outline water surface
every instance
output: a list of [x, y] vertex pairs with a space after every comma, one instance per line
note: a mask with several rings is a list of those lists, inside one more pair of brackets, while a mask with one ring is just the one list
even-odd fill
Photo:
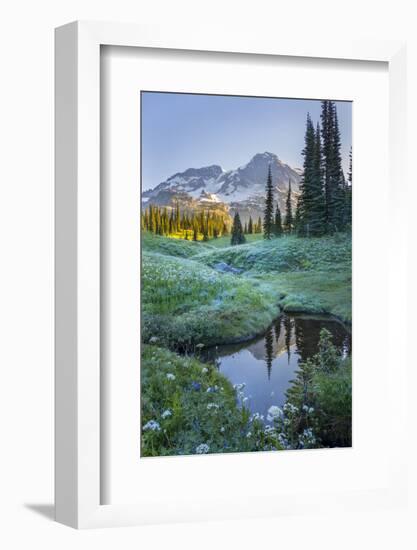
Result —
[[284, 315], [277, 319], [262, 336], [240, 344], [218, 346], [204, 351], [202, 360], [215, 362], [220, 371], [224, 375], [234, 384], [245, 383], [244, 394], [247, 399], [244, 404], [253, 412], [258, 412], [266, 416], [268, 410], [271, 405], [277, 405], [282, 407], [285, 402], [285, 393], [294, 378], [299, 362], [307, 359], [317, 353], [321, 328], [325, 328], [333, 335], [333, 342], [343, 355], [351, 355], [351, 333], [342, 323], [327, 316], [297, 315]]

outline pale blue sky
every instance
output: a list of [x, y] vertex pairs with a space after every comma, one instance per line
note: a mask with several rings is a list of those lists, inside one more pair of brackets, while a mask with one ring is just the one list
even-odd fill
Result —
[[[315, 125], [319, 120], [321, 105], [319, 100], [308, 100], [186, 94], [151, 92], [142, 92], [142, 190], [152, 188], [172, 175], [192, 167], [197, 168], [218, 163], [225, 170], [234, 169], [248, 162], [256, 153], [271, 152], [293, 167], [302, 167], [303, 159], [301, 155], [304, 144], [306, 116], [309, 111]], [[352, 133], [352, 102], [336, 102], [341, 135], [343, 163], [346, 174]]]

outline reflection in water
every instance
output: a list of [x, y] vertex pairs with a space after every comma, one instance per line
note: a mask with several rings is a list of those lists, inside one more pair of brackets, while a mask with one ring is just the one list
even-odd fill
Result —
[[287, 352], [288, 359], [288, 363], [290, 363], [291, 353], [292, 328], [292, 324], [291, 319], [289, 316], [285, 316], [283, 320], [284, 327], [285, 331], [285, 344]]
[[269, 327], [266, 332], [265, 335], [265, 356], [268, 376], [268, 380], [270, 380], [271, 376], [272, 365], [273, 351], [273, 338], [272, 327]]
[[317, 353], [321, 329], [326, 328], [332, 335], [334, 344], [343, 355], [351, 355], [351, 335], [347, 328], [339, 322], [326, 316], [284, 315], [275, 321], [267, 330], [264, 335], [248, 342], [235, 345], [220, 346], [205, 350], [202, 359], [216, 363], [220, 371], [234, 384], [245, 383], [245, 396], [249, 398], [247, 404], [252, 412], [258, 412], [265, 415], [271, 405], [277, 405], [282, 407], [285, 402], [285, 393], [294, 377], [299, 362], [307, 359]]

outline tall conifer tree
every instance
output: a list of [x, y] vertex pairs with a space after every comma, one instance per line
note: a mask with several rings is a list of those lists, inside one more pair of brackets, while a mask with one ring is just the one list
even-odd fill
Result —
[[301, 227], [302, 227], [301, 218], [300, 197], [299, 197], [297, 201], [296, 210], [294, 218], [294, 232], [297, 236], [302, 234]]
[[273, 216], [273, 190], [271, 170], [270, 164], [268, 168], [268, 173], [266, 185], [266, 195], [265, 200], [264, 219], [263, 223], [264, 239], [271, 239], [273, 235], [273, 227], [274, 223]]
[[262, 221], [260, 215], [258, 218], [256, 233], [262, 233]]
[[275, 215], [274, 226], [274, 235], [278, 237], [282, 236], [283, 231], [282, 226], [281, 214], [278, 203], [276, 205]]
[[332, 101], [333, 111], [333, 140], [332, 144], [333, 148], [332, 169], [332, 184], [334, 193], [333, 210], [333, 223], [336, 231], [344, 230], [346, 225], [346, 189], [345, 180], [342, 168], [341, 149], [341, 142], [336, 105]]
[[340, 149], [341, 149], [340, 135], [336, 105], [331, 101], [322, 101], [321, 121], [322, 125], [321, 130], [322, 134], [323, 154], [323, 173], [325, 204], [325, 220], [326, 232], [331, 233], [345, 228], [346, 222], [346, 188], [343, 174]]
[[234, 218], [231, 234], [231, 245], [237, 245], [244, 244], [246, 241], [245, 236], [244, 238], [243, 230], [239, 214], [240, 213], [236, 212]]
[[325, 201], [323, 185], [322, 149], [320, 127], [318, 123], [317, 125], [314, 147], [313, 158], [313, 170], [312, 193], [312, 202], [311, 206], [312, 210], [312, 217], [311, 236], [320, 236], [324, 234], [326, 230], [325, 221]]
[[249, 234], [253, 234], [254, 230], [253, 229], [253, 223], [251, 215], [249, 218], [248, 227], [248, 232]]
[[286, 206], [285, 227], [287, 233], [291, 233], [293, 228], [293, 224], [292, 203], [292, 197], [291, 180], [289, 180], [288, 193], [287, 192]]
[[322, 101], [321, 112], [321, 122], [323, 162], [323, 175], [324, 185], [325, 207], [324, 221], [326, 232], [329, 232], [332, 221], [331, 207], [332, 201], [331, 175], [332, 155], [332, 112], [331, 101], [326, 100]]
[[310, 232], [313, 213], [312, 202], [313, 204], [313, 192], [315, 169], [314, 162], [315, 156], [316, 138], [310, 114], [308, 112], [307, 116], [305, 136], [304, 140], [305, 144], [302, 154], [304, 158], [303, 165], [303, 173], [300, 188], [301, 192], [297, 210], [299, 225], [297, 230], [301, 236], [309, 236]]
[[350, 148], [349, 158], [349, 162], [348, 179], [346, 189], [346, 223], [347, 227], [351, 227], [352, 221], [352, 148]]

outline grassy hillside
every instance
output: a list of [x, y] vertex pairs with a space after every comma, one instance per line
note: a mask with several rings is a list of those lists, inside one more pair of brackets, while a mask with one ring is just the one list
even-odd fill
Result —
[[234, 342], [253, 336], [266, 329], [272, 321], [279, 313], [278, 296], [270, 286], [260, 281], [254, 281], [234, 275], [220, 273], [205, 265], [189, 259], [164, 255], [144, 250], [142, 258], [142, 338], [146, 342], [153, 338], [157, 338], [159, 342], [173, 349], [192, 348], [197, 344], [212, 345], [221, 343]]
[[345, 269], [350, 269], [351, 255], [351, 241], [347, 236], [341, 235], [333, 237], [325, 237], [318, 239], [310, 239], [294, 237], [285, 237], [267, 240], [257, 238], [252, 242], [238, 246], [229, 246], [215, 249], [209, 248], [202, 250], [198, 257], [199, 261], [208, 265], [213, 265], [221, 261], [248, 272], [261, 273], [292, 271], [339, 271]]
[[205, 243], [199, 241], [195, 242], [191, 240], [186, 240], [174, 238], [169, 238], [156, 235], [144, 231], [142, 234], [142, 250], [146, 252], [151, 252], [158, 253], [170, 256], [175, 256], [187, 258], [203, 252], [213, 250], [210, 246]]
[[[173, 349], [193, 348], [198, 344], [210, 345], [241, 341], [264, 331], [281, 310], [290, 312], [331, 313], [348, 322], [351, 318], [351, 242], [347, 237], [341, 236], [318, 239], [301, 239], [294, 237], [285, 237], [268, 241], [257, 238], [247, 244], [233, 247], [225, 245], [225, 238], [204, 243], [160, 237], [145, 233], [142, 242], [142, 336], [145, 343], [155, 337], [159, 343]], [[240, 269], [240, 274], [221, 273], [217, 270], [219, 262]]]
[[242, 271], [242, 275], [251, 280], [267, 284], [274, 295], [281, 296], [279, 303], [284, 311], [291, 312], [330, 313], [347, 322], [351, 322], [351, 240], [347, 235], [339, 235], [317, 239], [306, 239], [294, 237], [284, 237], [268, 241], [257, 239], [253, 242], [244, 245], [202, 250], [194, 259], [208, 266], [214, 266], [221, 261]]
[[[216, 239], [211, 239], [208, 244], [209, 244], [211, 248], [219, 248], [230, 247], [230, 235], [226, 236], [223, 236]], [[263, 234], [251, 234], [249, 235], [245, 235], [246, 242], [251, 243], [259, 241], [263, 241]]]

